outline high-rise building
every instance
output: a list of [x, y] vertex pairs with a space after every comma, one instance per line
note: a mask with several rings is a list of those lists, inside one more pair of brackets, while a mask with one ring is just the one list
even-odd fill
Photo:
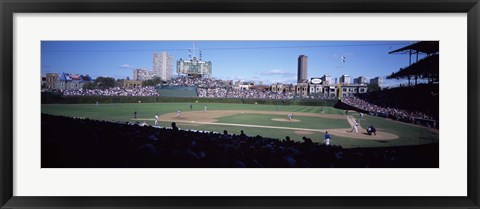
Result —
[[376, 77], [372, 79], [370, 79], [370, 84], [378, 85], [381, 89], [383, 85], [383, 79], [380, 77]]
[[173, 56], [163, 51], [164, 52], [154, 53], [153, 56], [153, 72], [154, 72], [156, 76], [160, 77], [161, 79], [165, 81], [171, 79], [173, 74]]
[[298, 59], [298, 65], [297, 82], [300, 83], [304, 83], [308, 82], [307, 75], [308, 77], [308, 57], [305, 55], [300, 55]]
[[354, 79], [354, 84], [366, 84], [368, 83], [368, 79], [367, 78], [363, 76], [359, 76], [359, 77]]
[[332, 79], [331, 75], [327, 74], [326, 74], [321, 78], [322, 80], [322, 84], [325, 85], [330, 85], [335, 83], [333, 82]]
[[133, 72], [133, 80], [138, 81], [142, 81], [146, 80], [151, 79], [156, 75], [154, 71], [152, 71], [145, 69], [134, 69]]
[[340, 83], [345, 84], [349, 84], [351, 83], [351, 79], [349, 75], [342, 75], [340, 78]]

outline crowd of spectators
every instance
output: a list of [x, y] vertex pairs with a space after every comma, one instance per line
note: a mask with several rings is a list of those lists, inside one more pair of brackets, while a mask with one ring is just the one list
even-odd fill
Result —
[[[363, 94], [358, 94], [357, 97], [369, 103], [384, 107], [389, 107], [404, 110], [418, 115], [415, 117], [424, 118], [439, 119], [439, 88], [438, 84], [419, 84], [414, 86], [407, 86], [384, 89], [380, 91], [374, 91]], [[427, 117], [422, 117], [423, 114]]]
[[194, 78], [184, 76], [180, 76], [180, 77], [173, 78], [166, 83], [165, 85], [170, 86], [180, 86], [187, 87], [192, 86], [202, 88], [218, 88], [222, 87], [222, 88], [227, 86], [226, 82], [222, 80], [213, 78], [200, 78], [202, 77]]
[[191, 78], [183, 76], [181, 77], [174, 78], [166, 83], [167, 86], [186, 86], [184, 87], [192, 86], [197, 87], [197, 94], [199, 97], [222, 98], [240, 98], [263, 99], [277, 99], [281, 100], [302, 98], [300, 99], [331, 99], [321, 95], [296, 95], [292, 93], [288, 92], [274, 92], [270, 90], [266, 89], [255, 89], [257, 88], [239, 89], [234, 87], [233, 84], [226, 81], [221, 80], [212, 78]]
[[227, 88], [197, 88], [197, 95], [200, 97], [220, 98], [226, 98], [227, 96], [227, 92], [228, 92]]
[[89, 89], [69, 90], [65, 90], [63, 91], [63, 95], [68, 96], [159, 96], [159, 94], [155, 88], [153, 87], [147, 86], [145, 87], [116, 87], [105, 89]]
[[[182, 130], [173, 123], [171, 127], [160, 128], [127, 123], [117, 123], [42, 114], [41, 120], [42, 136], [42, 168], [64, 168], [68, 167], [87, 168], [103, 167], [104, 168], [156, 167], [169, 168], [180, 167], [191, 168], [196, 167], [217, 168], [230, 167], [243, 168], [247, 167], [258, 168], [268, 167], [279, 168], [314, 167], [438, 167], [438, 144], [384, 148], [367, 148], [345, 149], [339, 146], [328, 146], [322, 143], [315, 143], [309, 138], [304, 137], [300, 140], [292, 140], [288, 137], [282, 140], [258, 136], [248, 136], [248, 133], [230, 134], [226, 130], [222, 133]], [[334, 137], [331, 144], [335, 144]]]
[[300, 98], [307, 99], [326, 99], [326, 97], [320, 96], [299, 96], [292, 93], [286, 92], [274, 92], [269, 90], [251, 89], [236, 89], [231, 87], [229, 88], [197, 88], [197, 94], [199, 97], [230, 98], [236, 98], [259, 99], [269, 99], [284, 100]]
[[294, 95], [290, 93], [287, 93], [273, 92], [269, 90], [248, 89], [241, 89], [237, 90], [233, 89], [229, 91], [228, 90], [227, 97], [230, 98], [245, 98], [266, 99], [283, 99], [281, 100], [289, 99], [293, 99]]
[[296, 95], [292, 93], [288, 92], [274, 92], [269, 90], [250, 88], [252, 89], [237, 89], [230, 87], [226, 88], [197, 88], [197, 94], [199, 97], [230, 98], [236, 98], [259, 99], [273, 99], [278, 100], [301, 99], [336, 99], [334, 98], [329, 98], [323, 95]]
[[[183, 76], [172, 79], [163, 84], [163, 86], [174, 87], [195, 87], [196, 93], [199, 97], [220, 98], [236, 98], [259, 99], [273, 99], [278, 100], [301, 99], [334, 99], [326, 97], [323, 95], [299, 95], [289, 92], [274, 92], [267, 88], [242, 88], [236, 87], [230, 82], [213, 78], [194, 78]], [[89, 89], [67, 90], [49, 90], [49, 92], [56, 92], [65, 96], [160, 96], [156, 88], [159, 87], [148, 86], [143, 87], [116, 87], [105, 89]]]
[[350, 96], [348, 97], [343, 97], [342, 102], [365, 111], [372, 115], [382, 116], [405, 122], [414, 123], [418, 119], [434, 120], [434, 118], [424, 113], [417, 111], [409, 111], [396, 108], [386, 107], [382, 107], [368, 102], [355, 96]]
[[300, 96], [300, 98], [305, 99], [313, 99], [326, 100], [337, 99], [337, 97], [333, 96], [331, 96], [329, 97], [322, 94], [318, 94], [316, 95], [304, 95]]

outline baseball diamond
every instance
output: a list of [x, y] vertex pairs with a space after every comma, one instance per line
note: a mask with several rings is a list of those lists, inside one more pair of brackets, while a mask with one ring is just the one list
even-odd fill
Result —
[[[192, 110], [189, 110], [189, 103], [123, 103], [121, 104], [102, 104], [97, 107], [93, 104], [42, 104], [42, 113], [75, 117], [80, 118], [88, 118], [118, 122], [145, 123], [149, 125], [154, 125], [154, 114], [159, 113], [159, 126], [169, 127], [171, 122], [176, 122], [179, 129], [220, 132], [227, 129], [231, 133], [239, 134], [242, 129], [248, 135], [257, 135], [282, 139], [286, 136], [290, 136], [294, 140], [301, 140], [302, 136], [307, 136], [315, 142], [321, 142], [323, 134], [327, 130], [332, 136], [332, 144], [339, 145], [347, 148], [410, 145], [424, 144], [438, 142], [438, 130], [419, 126], [402, 123], [387, 119], [367, 115], [360, 119], [355, 111], [346, 116], [343, 111], [330, 107], [294, 106], [283, 106], [277, 111], [274, 105], [207, 103], [209, 110], [204, 112], [204, 104], [194, 104]], [[355, 117], [359, 120], [359, 134], [350, 132], [352, 123]], [[378, 131], [376, 136], [368, 135], [365, 126], [374, 125]], [[288, 120], [287, 115], [291, 113], [295, 114], [293, 120]], [[179, 108], [183, 109], [180, 117], [176, 116]], [[133, 114], [136, 109], [138, 118], [133, 118]], [[321, 114], [322, 108], [325, 113]]]

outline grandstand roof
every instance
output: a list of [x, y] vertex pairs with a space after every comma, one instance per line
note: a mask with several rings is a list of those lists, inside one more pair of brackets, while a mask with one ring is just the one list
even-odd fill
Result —
[[400, 69], [399, 71], [387, 77], [387, 79], [395, 79], [407, 77], [413, 75], [434, 76], [438, 76], [439, 68], [439, 54], [435, 55], [429, 56], [405, 68]]
[[412, 50], [414, 51], [423, 53], [428, 54], [432, 54], [438, 52], [439, 52], [439, 41], [421, 41], [415, 43], [393, 51], [388, 52], [390, 53], [388, 54], [397, 53], [408, 53], [408, 51]]

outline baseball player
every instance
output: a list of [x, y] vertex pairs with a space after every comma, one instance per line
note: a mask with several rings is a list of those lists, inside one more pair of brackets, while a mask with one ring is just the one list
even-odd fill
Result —
[[156, 113], [154, 117], [155, 121], [155, 125], [159, 124], [158, 123], [158, 114]]
[[368, 135], [372, 135], [372, 134], [376, 135], [376, 130], [374, 126], [370, 125], [367, 130]]
[[205, 105], [204, 108], [204, 112], [208, 111], [207, 110], [207, 105]]
[[353, 132], [355, 129], [355, 133], [358, 133], [358, 129], [357, 126], [359, 125], [357, 121], [356, 120], [352, 128], [351, 132]]
[[360, 117], [363, 118], [363, 113], [360, 112]]
[[290, 120], [293, 118], [293, 114], [288, 114], [287, 116], [289, 121]]
[[324, 139], [325, 137], [324, 141], [325, 145], [328, 145], [326, 146], [330, 145], [330, 136], [327, 130], [325, 133]]
[[181, 114], [181, 110], [179, 109], [178, 109], [176, 114], [176, 118], [179, 118]]

